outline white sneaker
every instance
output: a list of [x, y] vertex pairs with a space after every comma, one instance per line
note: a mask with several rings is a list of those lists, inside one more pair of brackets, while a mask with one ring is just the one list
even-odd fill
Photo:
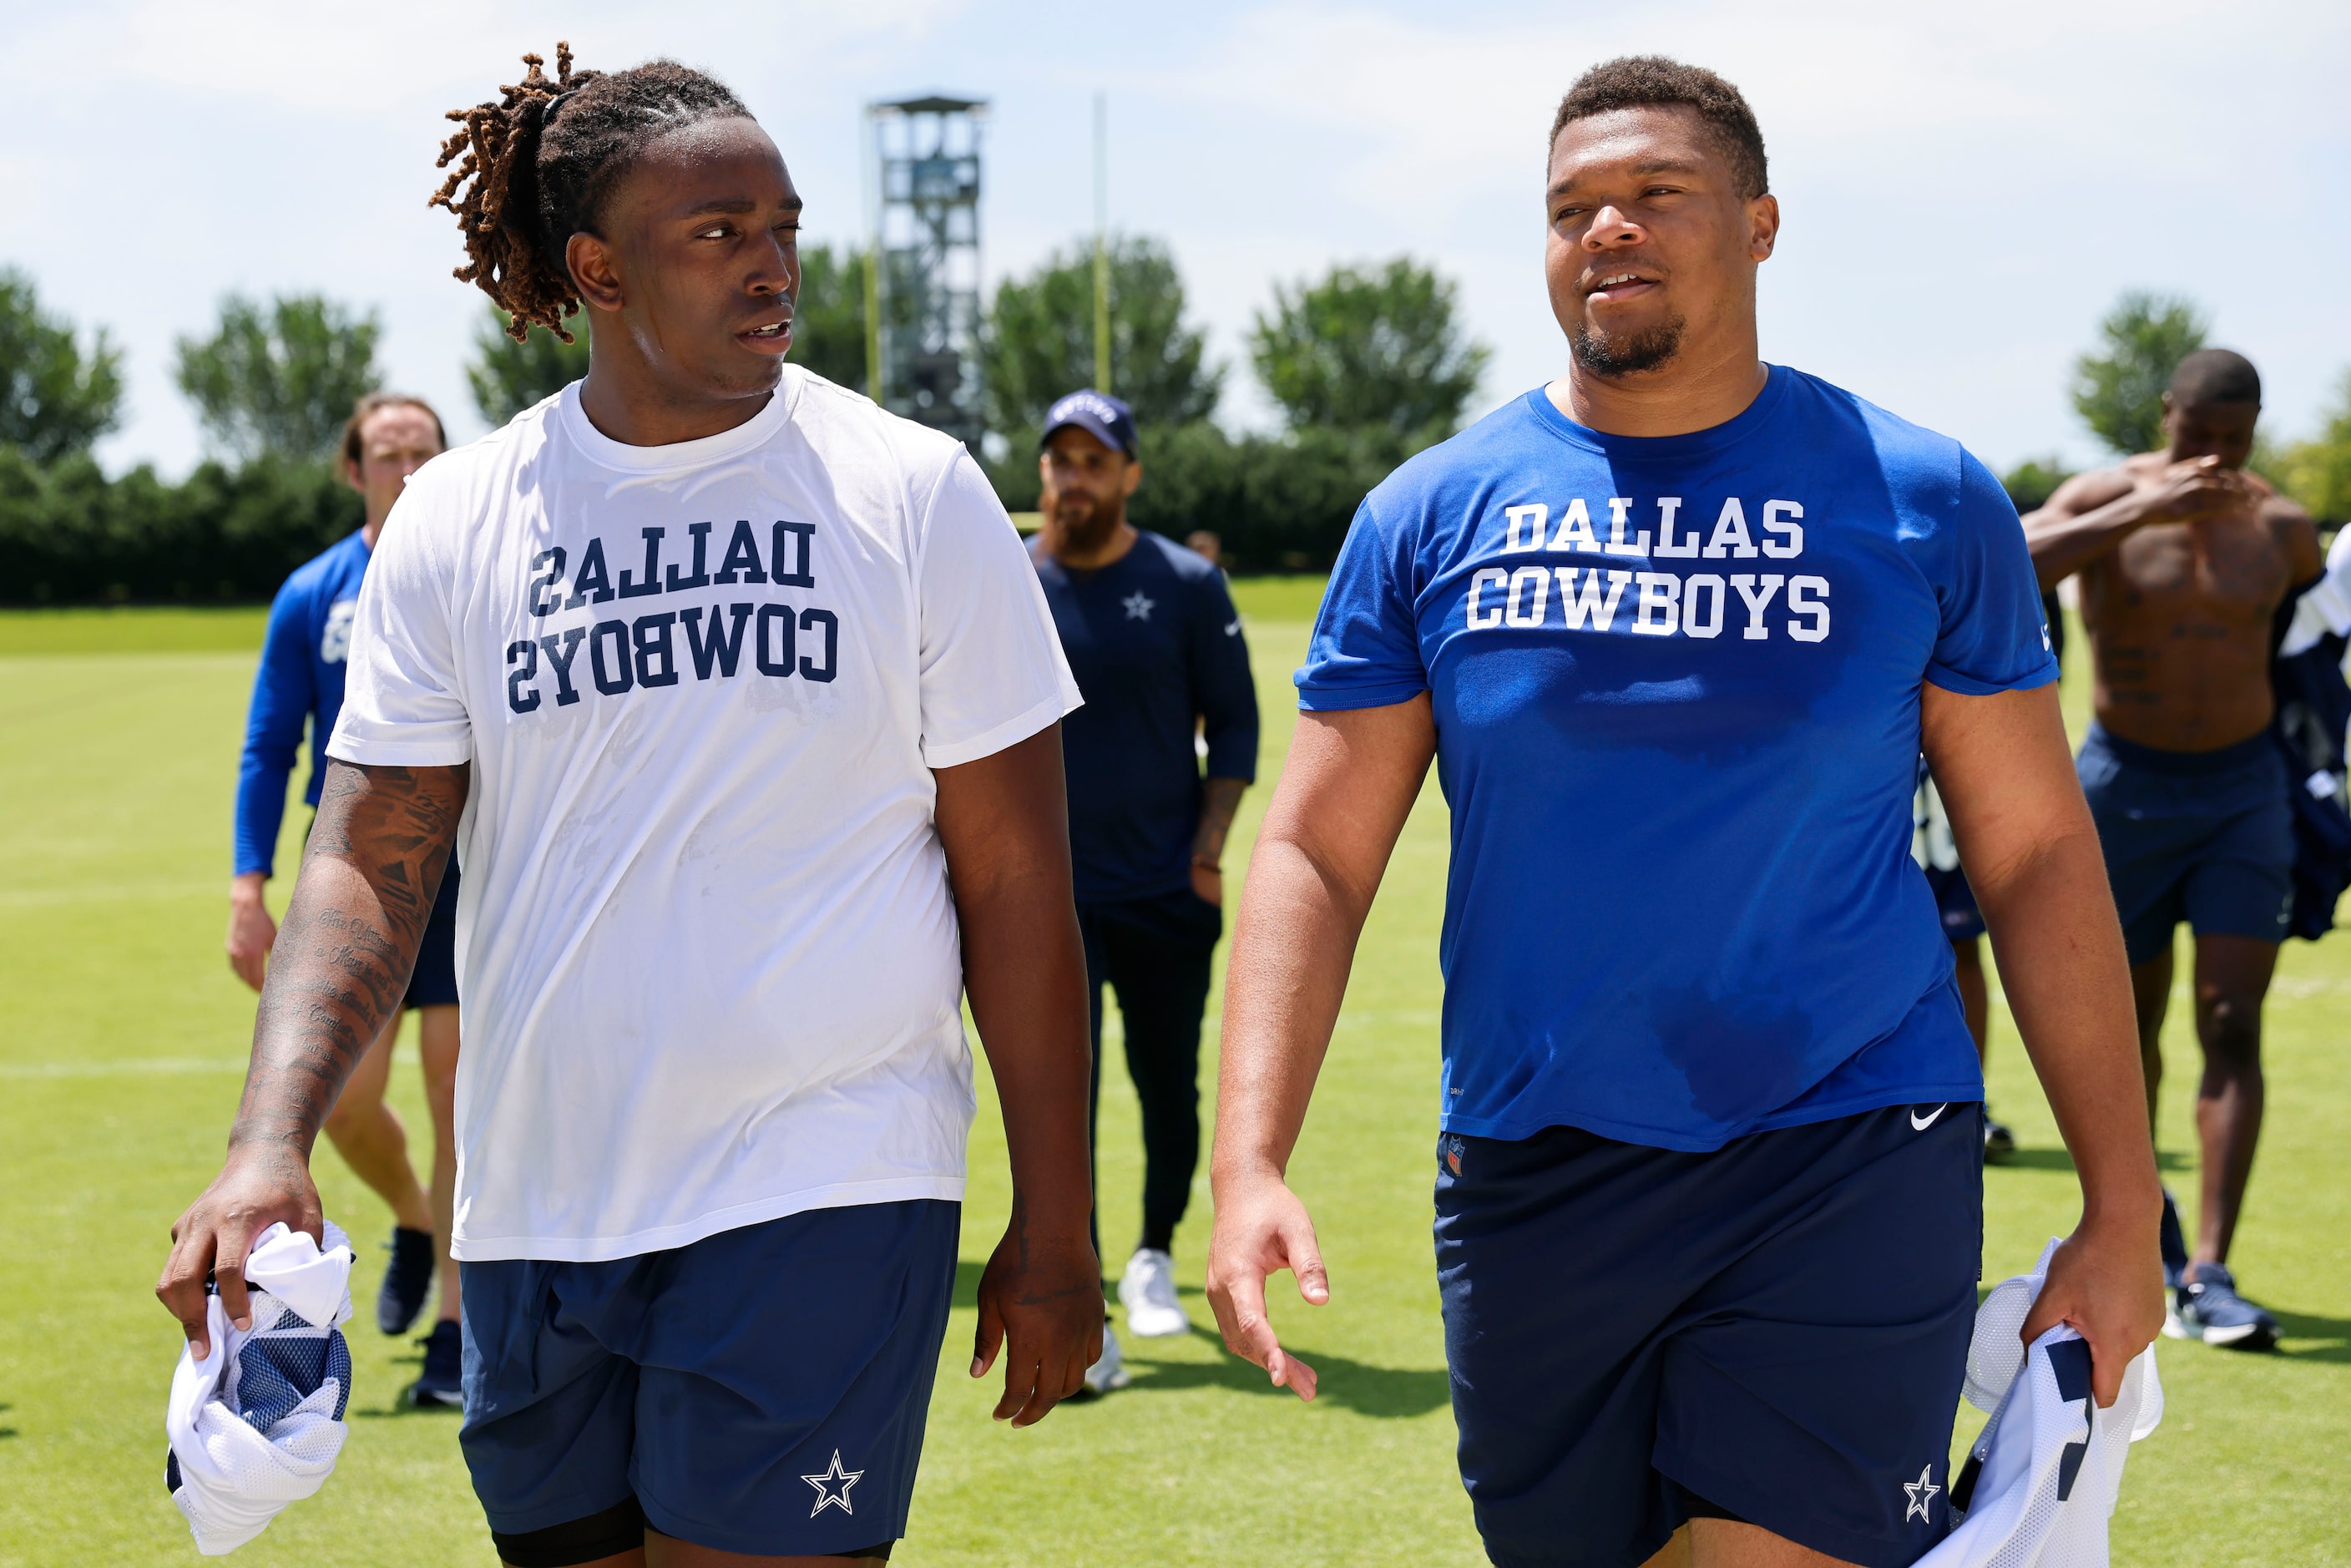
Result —
[[1102, 1354], [1087, 1370], [1083, 1379], [1085, 1391], [1088, 1396], [1099, 1396], [1127, 1386], [1132, 1375], [1124, 1369], [1119, 1345], [1112, 1328], [1104, 1322]]
[[1191, 1324], [1178, 1300], [1170, 1254], [1162, 1250], [1141, 1249], [1133, 1255], [1123, 1271], [1119, 1288], [1119, 1298], [1126, 1312], [1131, 1333], [1140, 1337], [1167, 1337], [1186, 1334]]

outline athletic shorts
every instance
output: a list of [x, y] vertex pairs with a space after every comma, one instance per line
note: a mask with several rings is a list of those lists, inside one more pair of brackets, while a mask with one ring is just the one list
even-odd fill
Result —
[[1941, 927], [1947, 939], [1955, 943], [1972, 940], [1985, 935], [1986, 926], [1962, 867], [1946, 870], [1930, 865], [1925, 868], [1925, 875], [1935, 898]]
[[402, 1004], [407, 1009], [456, 1005], [459, 1000], [455, 955], [455, 915], [459, 883], [459, 872], [453, 854], [448, 864], [422, 938], [414, 967]]
[[503, 1559], [522, 1568], [560, 1568], [631, 1549], [645, 1528], [716, 1550], [758, 1555], [881, 1555], [904, 1532], [956, 1272], [960, 1205], [920, 1200], [814, 1210], [729, 1230], [681, 1248], [604, 1262], [464, 1261], [464, 1456]]
[[2288, 934], [2293, 907], [2294, 831], [2284, 761], [2267, 733], [2210, 754], [2166, 752], [2124, 741], [2093, 725], [2077, 758], [2077, 770], [2098, 830], [2131, 965], [2137, 966], [2168, 953], [2176, 926], [2185, 920], [2198, 935], [2228, 935], [2281, 943]]
[[1738, 1518], [1865, 1568], [1906, 1568], [1948, 1531], [1948, 1457], [1974, 1312], [1981, 1249], [1981, 1106], [1973, 1103], [1894, 1108], [1748, 1135], [1708, 1155], [1654, 1149], [1561, 1126], [1517, 1142], [1445, 1134], [1439, 1138], [1435, 1231], [1460, 1467], [1489, 1560], [1501, 1568], [1635, 1568], [1693, 1516]]

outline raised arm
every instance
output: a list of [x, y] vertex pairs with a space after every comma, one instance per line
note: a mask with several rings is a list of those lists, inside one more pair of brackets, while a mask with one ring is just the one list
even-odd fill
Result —
[[2059, 487], [2046, 505], [2023, 517], [2022, 521], [2039, 583], [2045, 591], [2108, 553], [2130, 533], [2149, 523], [2191, 521], [2225, 513], [2245, 501], [2247, 483], [2241, 473], [2221, 467], [2218, 458], [2207, 456], [2169, 465], [2159, 486], [2139, 488], [2125, 470], [2116, 469], [2077, 476]]
[[2302, 507], [2283, 496], [2273, 494], [2265, 500], [2262, 513], [2278, 538], [2287, 559], [2290, 587], [2297, 591], [2318, 580], [2325, 571], [2325, 552], [2313, 518]]
[[2073, 1325], [2092, 1346], [2096, 1398], [2112, 1405], [2128, 1360], [2150, 1343], [2164, 1319], [2157, 1227], [2162, 1200], [2147, 1120], [2140, 1060], [2125, 949], [2097, 836], [2069, 757], [2054, 686], [1987, 695], [1959, 695], [1929, 684], [1922, 691], [1923, 745], [1994, 948], [2004, 990], [2078, 1175], [2083, 1198], [2082, 1218], [2053, 1260], [2041, 1295], [2022, 1329], [2027, 1343], [2061, 1320]]
[[173, 1247], [156, 1291], [202, 1356], [207, 1350], [205, 1283], [214, 1276], [226, 1314], [242, 1329], [251, 1317], [241, 1268], [253, 1241], [274, 1222], [321, 1235], [321, 1207], [308, 1167], [312, 1145], [350, 1071], [400, 1004], [449, 856], [469, 785], [468, 768], [364, 767], [329, 762], [319, 808], [285, 924], [277, 934], [261, 997], [248, 1074], [222, 1172], [172, 1227]]
[[985, 758], [937, 770], [936, 821], [959, 922], [967, 994], [998, 1092], [1010, 1159], [1014, 1202], [1008, 1229], [982, 1274], [972, 1376], [982, 1376], [1004, 1349], [1007, 1384], [994, 1415], [1017, 1426], [1032, 1425], [1081, 1385], [1085, 1370], [1100, 1354], [1103, 1320], [1100, 1268], [1087, 1233], [1091, 1206], [1086, 1106], [1090, 1058], [1083, 959], [1074, 907], [1059, 726], [1054, 726]]
[[1271, 1273], [1288, 1267], [1311, 1304], [1327, 1301], [1330, 1289], [1310, 1217], [1286, 1183], [1286, 1172], [1343, 1000], [1356, 943], [1395, 842], [1426, 775], [1437, 737], [1426, 694], [1402, 704], [1363, 710], [1303, 714], [1255, 847], [1228, 965], [1211, 1174], [1216, 1214], [1207, 1273], [1207, 1294], [1229, 1349], [1270, 1372], [1272, 1382], [1311, 1400], [1316, 1388], [1313, 1369], [1283, 1351], [1265, 1315], [1265, 1282]]

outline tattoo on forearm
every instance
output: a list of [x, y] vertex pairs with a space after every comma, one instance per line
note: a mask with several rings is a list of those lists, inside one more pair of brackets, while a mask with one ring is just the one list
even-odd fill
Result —
[[273, 1142], [308, 1145], [323, 1124], [345, 1081], [400, 1004], [451, 851], [469, 782], [466, 768], [364, 768], [331, 761], [296, 893], [278, 936], [259, 1008], [252, 1061], [231, 1144]]

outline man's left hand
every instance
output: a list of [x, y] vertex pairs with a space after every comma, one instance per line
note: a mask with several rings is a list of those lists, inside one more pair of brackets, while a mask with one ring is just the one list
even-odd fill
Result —
[[984, 1377], [1001, 1350], [1005, 1356], [1005, 1392], [992, 1414], [1018, 1427], [1034, 1424], [1082, 1385], [1085, 1372], [1101, 1354], [1105, 1319], [1100, 1265], [1082, 1227], [1064, 1236], [1032, 1236], [1024, 1206], [1016, 1199], [1013, 1219], [985, 1270], [977, 1291], [978, 1323], [970, 1376]]
[[2085, 1218], [2052, 1257], [2041, 1291], [2020, 1333], [2026, 1345], [2061, 1322], [2074, 1328], [2090, 1346], [2093, 1357], [2093, 1389], [2099, 1407], [2111, 1406], [2118, 1396], [2124, 1374], [2130, 1361], [2151, 1343], [2165, 1322], [2163, 1278], [2154, 1222], [2099, 1222]]
[[1222, 904], [1222, 876], [1220, 868], [1203, 865], [1196, 862], [1190, 868], [1191, 885], [1195, 894], [1204, 902], [1220, 908]]

